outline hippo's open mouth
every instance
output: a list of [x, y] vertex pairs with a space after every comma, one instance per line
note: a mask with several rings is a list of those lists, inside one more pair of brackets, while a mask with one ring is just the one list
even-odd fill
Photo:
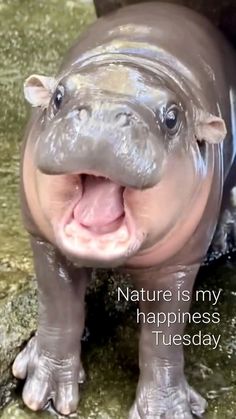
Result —
[[91, 175], [82, 175], [81, 178], [82, 182], [83, 192], [80, 200], [74, 209], [73, 213], [73, 217], [75, 221], [85, 228], [96, 234], [103, 234], [110, 233], [118, 229], [124, 217], [124, 205], [123, 196], [124, 188], [121, 186], [116, 184], [109, 179], [102, 177], [98, 177]]
[[80, 196], [70, 209], [63, 223], [63, 245], [67, 248], [69, 252], [80, 257], [89, 258], [95, 258], [101, 260], [108, 260], [121, 257], [126, 253], [126, 258], [131, 246], [134, 250], [134, 242], [135, 232], [134, 223], [128, 209], [125, 204], [124, 193], [126, 188], [105, 177], [86, 174], [79, 175], [80, 181]]

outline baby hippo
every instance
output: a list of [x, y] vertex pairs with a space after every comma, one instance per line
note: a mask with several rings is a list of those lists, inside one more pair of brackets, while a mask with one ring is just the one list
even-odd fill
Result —
[[[24, 403], [33, 410], [43, 409], [50, 400], [58, 412], [67, 415], [76, 410], [79, 399], [78, 383], [83, 382], [84, 374], [80, 359], [80, 343], [84, 328], [84, 299], [89, 275], [93, 267], [123, 268], [130, 272], [136, 289], [147, 291], [170, 290], [173, 296], [184, 289], [191, 294], [196, 274], [212, 240], [217, 226], [223, 247], [226, 227], [219, 214], [227, 210], [227, 200], [235, 183], [225, 182], [231, 176], [235, 150], [233, 143], [235, 119], [236, 55], [221, 35], [205, 18], [183, 7], [156, 2], [127, 7], [105, 18], [98, 19], [69, 51], [56, 77], [33, 75], [26, 80], [24, 87], [25, 98], [34, 108], [26, 133], [22, 157], [21, 186], [22, 209], [25, 226], [30, 235], [38, 284], [39, 320], [37, 334], [15, 360], [13, 370], [14, 376], [26, 380], [23, 392]], [[156, 344], [152, 325], [144, 323], [141, 328], [139, 351], [140, 376], [135, 400], [129, 414], [129, 419], [148, 419], [165, 418], [189, 419], [203, 414], [207, 403], [188, 384], [184, 375], [183, 345]], [[190, 303], [173, 297], [170, 301], [140, 301], [141, 312], [188, 312]], [[176, 323], [160, 328], [168, 336], [184, 333], [184, 324]], [[223, 189], [226, 203], [221, 212]]]

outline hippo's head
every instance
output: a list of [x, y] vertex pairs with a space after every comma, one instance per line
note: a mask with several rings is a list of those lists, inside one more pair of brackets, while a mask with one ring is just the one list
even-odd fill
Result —
[[154, 248], [160, 260], [176, 252], [182, 237], [187, 241], [200, 219], [207, 201], [213, 169], [213, 164], [209, 158], [209, 150], [213, 150], [213, 144], [221, 142], [226, 134], [224, 120], [200, 109], [178, 84], [160, 72], [156, 73], [130, 64], [93, 65], [65, 74], [57, 79], [34, 75], [28, 78], [25, 84], [25, 97], [34, 106], [41, 107], [39, 135], [30, 139], [37, 171], [36, 188], [40, 207], [54, 238], [55, 242], [63, 253], [73, 260], [88, 266], [115, 266], [128, 261], [134, 256], [145, 264]]

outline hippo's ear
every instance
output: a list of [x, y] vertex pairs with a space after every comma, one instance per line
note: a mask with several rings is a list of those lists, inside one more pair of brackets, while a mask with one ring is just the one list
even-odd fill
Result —
[[51, 97], [55, 87], [56, 81], [53, 77], [47, 77], [39, 75], [32, 75], [27, 78], [24, 84], [24, 94], [27, 101], [34, 107], [42, 107], [44, 108], [48, 106]]
[[204, 141], [215, 144], [222, 142], [225, 139], [227, 132], [226, 126], [224, 120], [220, 117], [211, 114], [203, 111], [198, 111], [197, 120], [196, 132], [196, 136], [199, 141]]

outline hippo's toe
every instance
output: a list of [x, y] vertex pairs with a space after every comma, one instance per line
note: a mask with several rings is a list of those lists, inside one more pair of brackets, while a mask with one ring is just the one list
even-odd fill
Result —
[[188, 399], [190, 403], [192, 413], [196, 416], [198, 417], [202, 417], [207, 407], [207, 403], [205, 399], [190, 386], [186, 383], [186, 387], [188, 395]]
[[207, 403], [193, 388], [189, 386], [185, 380], [176, 388], [164, 388], [152, 386], [149, 382], [144, 384], [139, 383], [136, 400], [131, 409], [129, 415], [129, 419], [191, 419], [195, 416], [201, 418], [207, 407]]
[[37, 338], [32, 338], [26, 347], [17, 357], [13, 365], [13, 373], [15, 377], [26, 380], [23, 391], [23, 399], [26, 405], [32, 410], [37, 411], [48, 407], [50, 400], [58, 413], [65, 415], [75, 412], [79, 401], [79, 392], [78, 383], [84, 382], [85, 374], [79, 358], [78, 354], [72, 356], [62, 360], [51, 357], [49, 353], [40, 352], [37, 346]]

